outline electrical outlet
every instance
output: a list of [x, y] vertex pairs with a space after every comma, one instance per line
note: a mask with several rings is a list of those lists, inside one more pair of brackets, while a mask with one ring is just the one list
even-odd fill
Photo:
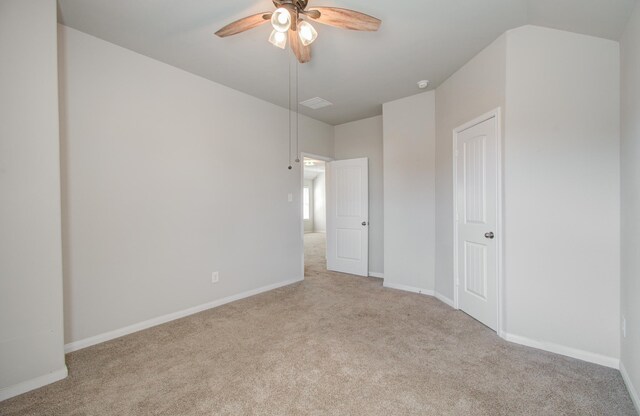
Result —
[[627, 334], [626, 322], [626, 318], [624, 316], [622, 319], [622, 332], [623, 338], [626, 338]]
[[294, 194], [290, 193], [288, 195], [288, 202], [291, 202], [289, 203], [293, 202], [293, 195]]
[[212, 283], [214, 283], [214, 284], [219, 282], [219, 272], [213, 272], [212, 275]]

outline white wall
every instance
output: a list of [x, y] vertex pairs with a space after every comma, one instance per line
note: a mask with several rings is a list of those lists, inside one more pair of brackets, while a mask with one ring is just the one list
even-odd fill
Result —
[[[77, 31], [60, 26], [61, 110], [64, 172], [65, 292], [65, 341], [73, 342], [247, 291], [302, 278], [302, 257], [300, 197], [300, 165], [288, 171], [288, 118], [286, 110]], [[333, 127], [304, 117], [301, 121], [301, 150], [333, 157]], [[211, 272], [220, 271], [220, 284], [211, 284]], [[287, 201], [288, 192], [295, 195], [293, 203]]]
[[436, 151], [436, 259], [435, 286], [438, 293], [451, 301], [454, 297], [453, 272], [453, 228], [454, 222], [453, 209], [453, 130], [462, 125], [497, 108], [505, 109], [506, 45], [506, 36], [502, 35], [436, 89], [436, 126], [437, 130]]
[[505, 232], [506, 336], [511, 340], [609, 365], [615, 366], [618, 358], [619, 309], [619, 171], [619, 53], [617, 42], [532, 26], [526, 26], [508, 32], [479, 54], [436, 90], [437, 158], [437, 185], [436, 291], [447, 298], [453, 299], [453, 251], [452, 132], [454, 128], [497, 107], [503, 110], [503, 143]]
[[313, 180], [306, 179], [302, 182], [304, 187], [308, 187], [309, 191], [310, 213], [309, 219], [304, 221], [304, 233], [310, 233], [314, 232], [315, 223], [314, 214], [314, 189]]
[[[300, 129], [299, 133], [300, 137], [299, 151], [315, 155], [323, 156], [327, 158], [334, 158], [334, 126], [323, 123], [305, 116], [300, 115]], [[280, 126], [281, 122], [277, 124]]]
[[435, 281], [435, 97], [434, 90], [385, 104], [383, 110], [384, 220], [384, 274], [386, 286], [433, 292]]
[[337, 160], [341, 160], [367, 157], [369, 161], [369, 272], [378, 275], [384, 274], [384, 202], [383, 179], [383, 120], [382, 116], [375, 117], [344, 124], [335, 127], [335, 156]]
[[321, 173], [313, 180], [314, 212], [314, 232], [319, 233], [326, 233], [326, 173]]
[[0, 5], [0, 142], [0, 401], [67, 376], [63, 348], [61, 225], [58, 114], [57, 49], [56, 34], [56, 0], [3, 0]]
[[507, 45], [505, 173], [506, 287], [507, 333], [551, 345], [561, 346], [594, 360], [614, 366], [619, 355], [620, 197], [619, 187], [620, 92], [619, 46], [617, 42], [540, 27], [527, 26], [507, 32]]
[[621, 340], [621, 367], [637, 407], [640, 412], [640, 255], [640, 183], [640, 4], [635, 9], [621, 42], [622, 74], [622, 138], [621, 155], [622, 227], [622, 279], [621, 283], [622, 303], [622, 316], [626, 318], [627, 336]]

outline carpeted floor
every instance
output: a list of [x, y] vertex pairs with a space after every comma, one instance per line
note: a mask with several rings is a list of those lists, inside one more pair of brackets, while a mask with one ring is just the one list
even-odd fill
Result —
[[324, 240], [321, 234], [307, 235], [306, 281], [67, 355], [70, 376], [65, 380], [0, 404], [0, 415], [362, 415], [636, 415], [618, 371], [505, 342], [478, 322], [430, 297], [382, 288], [381, 280], [326, 272], [324, 265]]

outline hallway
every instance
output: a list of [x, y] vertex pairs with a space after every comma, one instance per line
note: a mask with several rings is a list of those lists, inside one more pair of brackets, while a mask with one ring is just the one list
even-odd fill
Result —
[[326, 265], [326, 233], [306, 233], [304, 236], [304, 249], [305, 271], [305, 277], [310, 276], [316, 276], [320, 273], [327, 272]]

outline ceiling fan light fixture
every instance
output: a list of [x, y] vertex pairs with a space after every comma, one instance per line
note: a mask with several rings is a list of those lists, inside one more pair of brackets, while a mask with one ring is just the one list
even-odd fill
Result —
[[269, 42], [275, 46], [281, 49], [285, 49], [287, 44], [287, 38], [286, 33], [281, 32], [274, 30], [273, 30], [269, 38]]
[[291, 28], [292, 21], [291, 14], [286, 8], [281, 7], [276, 10], [273, 14], [271, 18], [271, 23], [275, 31], [285, 33]]
[[309, 23], [305, 21], [301, 21], [298, 26], [298, 34], [301, 41], [304, 46], [307, 46], [313, 43], [317, 38], [318, 34], [314, 27]]
[[345, 29], [360, 31], [377, 31], [382, 23], [380, 19], [352, 10], [334, 7], [314, 7], [307, 10], [308, 0], [271, 0], [276, 9], [273, 13], [267, 11], [251, 15], [233, 22], [223, 27], [216, 32], [216, 36], [223, 38], [239, 34], [271, 22], [274, 31], [286, 34], [286, 39], [281, 35], [272, 34], [269, 39], [271, 43], [281, 48], [286, 48], [286, 44], [290, 44], [293, 53], [299, 63], [303, 64], [311, 61], [311, 45], [319, 35], [313, 26], [300, 18], [303, 17], [312, 20], [314, 24], [318, 23]]

